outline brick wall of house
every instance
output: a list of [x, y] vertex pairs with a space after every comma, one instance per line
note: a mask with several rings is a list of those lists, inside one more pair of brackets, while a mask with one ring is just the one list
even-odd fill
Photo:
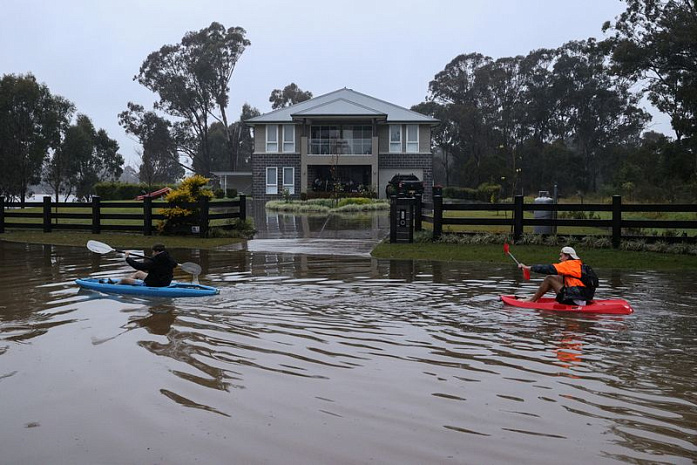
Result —
[[[283, 184], [282, 179], [284, 167], [291, 167], [295, 168], [295, 191], [294, 198], [299, 198], [300, 194], [300, 181], [301, 177], [300, 154], [275, 153], [271, 154], [255, 153], [252, 157], [252, 172], [253, 182], [252, 195], [255, 200], [273, 200], [282, 198]], [[278, 167], [278, 195], [273, 195], [266, 194], [266, 167]]]

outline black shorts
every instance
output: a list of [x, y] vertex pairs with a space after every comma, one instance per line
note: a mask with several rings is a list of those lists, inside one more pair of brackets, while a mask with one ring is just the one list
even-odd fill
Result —
[[562, 304], [569, 305], [575, 305], [574, 299], [575, 300], [576, 299], [580, 300], [577, 296], [572, 298], [568, 296], [567, 297], [567, 291], [566, 293], [567, 288], [563, 286], [559, 293], [557, 293], [555, 300], [560, 303]]

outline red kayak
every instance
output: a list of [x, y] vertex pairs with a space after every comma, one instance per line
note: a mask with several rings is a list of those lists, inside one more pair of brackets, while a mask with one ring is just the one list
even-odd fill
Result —
[[584, 306], [560, 304], [553, 298], [541, 298], [536, 302], [532, 302], [519, 299], [513, 295], [503, 295], [499, 298], [507, 305], [524, 308], [563, 312], [602, 314], [620, 314], [622, 315], [631, 314], [633, 310], [629, 303], [625, 300], [620, 299], [594, 300], [589, 304]]

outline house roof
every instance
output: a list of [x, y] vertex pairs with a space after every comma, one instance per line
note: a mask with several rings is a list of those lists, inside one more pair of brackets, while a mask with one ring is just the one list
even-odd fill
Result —
[[342, 117], [361, 118], [368, 118], [380, 120], [390, 123], [409, 123], [438, 124], [438, 120], [433, 118], [352, 90], [347, 88], [343, 88], [296, 104], [289, 107], [279, 109], [245, 121], [248, 125], [263, 124], [277, 124], [290, 123], [299, 119], [322, 119]]

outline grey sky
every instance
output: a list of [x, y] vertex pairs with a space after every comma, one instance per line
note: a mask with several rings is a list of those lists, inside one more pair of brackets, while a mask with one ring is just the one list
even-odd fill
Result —
[[[626, 5], [618, 0], [382, 0], [339, 2], [323, 0], [261, 0], [254, 2], [247, 0], [117, 0], [0, 0], [0, 74], [32, 72], [39, 81], [76, 104], [78, 111], [89, 116], [98, 128], [103, 128], [118, 141], [126, 161], [137, 165], [136, 143], [127, 136], [117, 123], [117, 114], [125, 109], [129, 100], [150, 108], [155, 96], [132, 79], [148, 54], [166, 44], [178, 43], [186, 32], [205, 28], [214, 20], [228, 27], [243, 26], [251, 43], [241, 58], [231, 80], [229, 118], [237, 120], [245, 101], [264, 113], [270, 111], [269, 96], [272, 90], [293, 82], [317, 96], [345, 86], [407, 108], [424, 100], [432, 77], [459, 54], [477, 52], [496, 58], [526, 54], [537, 48], [553, 48], [571, 40], [602, 37], [601, 25], [624, 11]], [[670, 133], [666, 117], [655, 118], [653, 129]]]

